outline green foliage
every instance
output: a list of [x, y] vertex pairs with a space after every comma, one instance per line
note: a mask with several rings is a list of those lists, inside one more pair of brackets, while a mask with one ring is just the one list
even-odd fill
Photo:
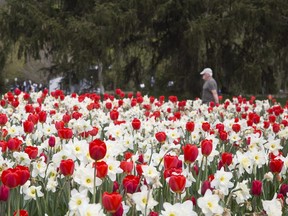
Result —
[[[26, 57], [40, 58], [39, 51], [45, 51], [45, 56], [53, 59], [53, 69], [48, 70], [51, 74], [56, 73], [68, 74], [73, 72], [78, 79], [84, 76], [88, 68], [92, 65], [103, 64], [104, 83], [111, 88], [120, 88], [131, 90], [139, 88], [139, 83], [145, 83], [148, 87], [152, 75], [156, 80], [156, 88], [163, 91], [167, 86], [168, 81], [172, 80], [176, 83], [172, 91], [188, 94], [192, 97], [200, 96], [201, 78], [198, 73], [205, 67], [211, 67], [214, 71], [215, 77], [221, 89], [231, 94], [249, 93], [253, 94], [264, 93], [276, 93], [281, 89], [287, 90], [287, 81], [285, 70], [288, 65], [286, 36], [288, 32], [288, 2], [280, 0], [271, 1], [267, 0], [217, 0], [213, 1], [189, 0], [184, 1], [162, 0], [137, 1], [133, 0], [108, 1], [94, 0], [27, 0], [23, 1], [13, 0], [7, 0], [5, 5], [1, 7], [0, 22], [0, 34], [3, 44], [12, 45], [19, 42], [18, 57]], [[8, 51], [1, 54], [0, 63], [4, 64]]]

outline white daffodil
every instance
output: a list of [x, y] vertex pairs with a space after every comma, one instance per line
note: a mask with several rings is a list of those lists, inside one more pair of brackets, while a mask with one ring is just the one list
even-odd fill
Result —
[[33, 162], [32, 163], [33, 168], [31, 176], [33, 177], [37, 177], [38, 175], [43, 178], [45, 177], [46, 167], [47, 169], [47, 163], [44, 162], [44, 158], [42, 156], [41, 159], [38, 160]]
[[31, 160], [28, 155], [27, 153], [23, 152], [15, 152], [17, 151], [13, 152], [13, 156], [15, 160], [15, 162], [17, 162], [19, 164], [26, 166], [30, 166]]
[[79, 191], [75, 189], [74, 188], [71, 192], [71, 197], [69, 203], [69, 210], [73, 212], [78, 211], [78, 209], [82, 206], [86, 206], [89, 202], [90, 201], [88, 195], [88, 191], [86, 189], [84, 190]]
[[52, 178], [48, 178], [47, 184], [46, 187], [47, 191], [51, 191], [51, 192], [55, 193], [58, 185], [58, 181]]
[[235, 189], [234, 190], [235, 192], [234, 193], [236, 196], [236, 200], [237, 204], [242, 204], [250, 198], [251, 198], [250, 190], [247, 185], [248, 181], [249, 180], [245, 180], [239, 183], [240, 182], [238, 182]]
[[277, 155], [280, 149], [281, 150], [283, 148], [280, 143], [281, 141], [280, 139], [276, 139], [272, 137], [269, 137], [267, 141], [267, 144], [264, 145], [266, 149], [270, 150], [268, 151], [274, 154], [275, 155]]
[[76, 138], [73, 138], [75, 139], [69, 141], [68, 144], [72, 150], [72, 152], [75, 156], [75, 157], [81, 161], [82, 161], [87, 158], [86, 157], [86, 156], [89, 152], [89, 145], [86, 140], [80, 140]]
[[196, 212], [194, 211], [193, 210], [193, 204], [191, 200], [188, 200], [182, 203], [175, 203], [174, 205], [170, 203], [166, 202], [163, 205], [164, 210], [162, 210], [160, 215], [162, 216], [181, 215], [197, 216]]
[[[158, 204], [159, 203], [155, 200], [154, 199], [152, 195], [152, 189], [148, 190], [146, 186], [142, 186], [141, 188], [141, 192], [137, 192], [132, 195], [132, 198], [136, 205], [136, 210], [139, 211], [143, 214], [148, 215], [152, 208]], [[147, 212], [144, 211], [147, 210]]]
[[123, 145], [122, 139], [123, 141], [122, 137], [120, 140], [115, 141], [109, 140], [105, 140], [107, 151], [105, 157], [106, 160], [115, 160], [115, 158], [119, 155], [123, 155], [124, 150], [125, 152], [125, 147]]
[[287, 141], [288, 135], [288, 127], [284, 127], [286, 128], [281, 129], [278, 133], [279, 138], [282, 139], [286, 139]]
[[13, 125], [15, 124], [11, 125], [11, 127], [7, 127], [8, 135], [10, 135], [12, 137], [20, 136], [20, 135], [24, 134], [23, 127], [18, 125]]
[[220, 199], [218, 195], [216, 195], [212, 194], [212, 191], [208, 189], [205, 193], [204, 196], [205, 197], [200, 197], [197, 201], [197, 205], [201, 208], [202, 212], [205, 216], [211, 216], [215, 214], [219, 214], [220, 215], [222, 214], [224, 210], [223, 207], [218, 204], [220, 203], [218, 203]]
[[120, 167], [120, 161], [114, 160], [115, 159], [110, 159], [106, 161], [106, 162], [108, 166], [108, 174], [107, 172], [108, 177], [112, 180], [110, 181], [115, 181], [116, 179], [116, 175], [123, 172], [123, 171]]
[[61, 160], [72, 159], [74, 162], [76, 159], [76, 157], [72, 154], [72, 150], [69, 145], [64, 145], [64, 148], [60, 151], [56, 153], [52, 156], [52, 161], [53, 161], [55, 166], [58, 167], [60, 166]]
[[58, 173], [57, 174], [57, 169], [54, 165], [53, 163], [49, 163], [47, 169], [46, 174], [46, 178], [50, 179], [50, 178], [54, 180], [56, 180]]
[[272, 200], [262, 200], [263, 210], [264, 208], [265, 213], [269, 216], [279, 215], [280, 216], [282, 215], [282, 205], [279, 199], [277, 199], [277, 194], [275, 194]]
[[217, 170], [216, 175], [215, 173], [214, 178], [211, 183], [211, 186], [217, 188], [215, 189], [219, 189], [224, 195], [228, 195], [229, 191], [229, 188], [231, 188], [235, 185], [230, 181], [232, 179], [233, 175], [231, 172], [226, 172], [224, 171], [224, 167], [222, 167], [221, 170]]
[[236, 165], [238, 162], [239, 171], [239, 175], [242, 175], [245, 171], [249, 174], [251, 174], [253, 169], [253, 160], [251, 158], [251, 154], [248, 150], [248, 152], [241, 153], [240, 151], [237, 151], [236, 154], [235, 161]]
[[[27, 188], [23, 188], [24, 198], [24, 200], [29, 200], [34, 199], [35, 201], [37, 197], [40, 197], [44, 196], [44, 195], [41, 191], [42, 186], [41, 188], [41, 186], [37, 186], [37, 187], [33, 185], [32, 185]], [[37, 196], [36, 195], [37, 193]]]
[[150, 184], [157, 188], [160, 186], [161, 186], [160, 179], [160, 174], [154, 166], [144, 165], [142, 165], [142, 169], [143, 173], [142, 174], [145, 178], [148, 184]]
[[52, 124], [45, 123], [41, 124], [38, 126], [40, 131], [41, 129], [42, 131], [44, 136], [48, 137], [52, 136], [52, 135], [57, 133], [57, 131], [54, 125]]
[[260, 150], [254, 149], [255, 150], [251, 151], [251, 159], [252, 159], [254, 164], [258, 167], [256, 168], [260, 168], [268, 161], [268, 157], [264, 150]]
[[94, 204], [88, 204], [84, 203], [86, 204], [81, 205], [78, 210], [80, 214], [80, 216], [105, 216], [104, 212], [100, 203]]
[[[74, 177], [74, 181], [78, 183], [82, 189], [83, 188], [87, 189], [92, 193], [93, 193], [94, 185], [94, 169], [92, 166], [92, 164], [89, 164], [85, 167], [84, 165], [80, 164], [81, 165], [75, 168]], [[97, 177], [96, 178], [96, 186], [100, 186], [102, 184], [102, 180]]]

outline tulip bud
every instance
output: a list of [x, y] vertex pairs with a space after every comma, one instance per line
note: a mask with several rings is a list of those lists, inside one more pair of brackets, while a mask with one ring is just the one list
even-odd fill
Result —
[[212, 140], [208, 140], [206, 139], [202, 141], [201, 144], [201, 149], [202, 155], [206, 156], [206, 157], [210, 155], [212, 151], [213, 147]]
[[54, 136], [50, 136], [52, 137], [49, 137], [48, 143], [50, 147], [54, 147], [56, 143], [56, 138]]
[[260, 196], [262, 192], [262, 181], [258, 180], [253, 180], [252, 183], [251, 190], [251, 194], [255, 196]]
[[9, 187], [5, 186], [6, 185], [1, 185], [0, 188], [0, 201], [7, 201], [9, 197], [10, 191]]

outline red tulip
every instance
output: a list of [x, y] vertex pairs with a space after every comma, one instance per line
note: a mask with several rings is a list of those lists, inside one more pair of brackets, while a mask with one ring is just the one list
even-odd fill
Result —
[[50, 136], [52, 137], [49, 137], [48, 144], [50, 147], [54, 147], [56, 143], [56, 138], [54, 136]]
[[[113, 216], [122, 216], [124, 212], [124, 209], [122, 204], [121, 202], [120, 206], [116, 212], [111, 215]], [[122, 97], [122, 94], [119, 96]]]
[[21, 94], [21, 90], [19, 88], [15, 88], [14, 90], [14, 94], [18, 96], [19, 95]]
[[14, 169], [15, 173], [17, 173], [19, 177], [19, 184], [22, 186], [29, 180], [30, 176], [30, 171], [28, 167], [20, 165], [17, 165]]
[[89, 143], [89, 153], [91, 158], [97, 161], [98, 160], [100, 160], [104, 158], [106, 154], [107, 150], [105, 142], [99, 139], [97, 139], [93, 140], [93, 141]]
[[240, 124], [236, 123], [232, 125], [232, 130], [237, 133], [241, 130], [241, 128]]
[[270, 115], [269, 114], [268, 119], [270, 123], [274, 123], [276, 120], [276, 116], [274, 115]]
[[64, 114], [62, 118], [62, 120], [64, 123], [68, 123], [71, 119], [71, 116], [68, 114]]
[[280, 130], [280, 125], [276, 123], [275, 122], [272, 126], [272, 129], [274, 133], [278, 133]]
[[182, 193], [182, 192], [185, 188], [186, 181], [186, 177], [182, 175], [172, 175], [169, 180], [169, 185], [172, 191], [174, 191], [176, 193]]
[[74, 161], [72, 159], [68, 159], [66, 160], [61, 160], [59, 170], [60, 168], [60, 172], [65, 176], [69, 176], [73, 175], [75, 166]]
[[164, 132], [157, 132], [155, 135], [156, 138], [158, 142], [163, 143], [166, 141], [166, 133]]
[[131, 107], [133, 107], [137, 105], [137, 101], [134, 97], [131, 101], [131, 105], [130, 103]]
[[0, 126], [2, 126], [6, 125], [6, 124], [8, 120], [8, 118], [6, 114], [4, 114], [0, 113]]
[[72, 129], [68, 128], [61, 128], [59, 129], [58, 130], [58, 136], [62, 139], [67, 139], [67, 140], [72, 138], [73, 137], [73, 133]]
[[89, 134], [92, 136], [96, 136], [98, 133], [99, 129], [97, 127], [93, 127], [93, 129], [89, 131]]
[[97, 174], [96, 172], [97, 177], [102, 179], [106, 177], [108, 172], [108, 166], [106, 162], [104, 161], [98, 161], [96, 162], [96, 166]]
[[27, 120], [33, 122], [34, 124], [34, 125], [38, 123], [39, 118], [37, 114], [32, 114], [31, 112], [28, 116]]
[[19, 210], [16, 210], [13, 214], [13, 216], [29, 216], [28, 211], [27, 211], [23, 209]]
[[26, 113], [34, 113], [35, 109], [34, 111], [34, 108], [32, 104], [27, 104], [26, 106], [25, 104], [25, 109]]
[[183, 148], [184, 155], [184, 159], [185, 163], [191, 163], [195, 162], [196, 158], [197, 159], [199, 151], [198, 152], [198, 147], [195, 145], [190, 144], [186, 144]]
[[38, 114], [39, 118], [39, 122], [43, 123], [46, 122], [47, 116], [47, 112], [43, 111], [40, 111]]
[[116, 110], [111, 110], [110, 113], [110, 119], [113, 121], [117, 120], [119, 116], [119, 112]]
[[208, 180], [204, 180], [206, 181], [203, 181], [201, 188], [201, 194], [204, 195], [209, 188], [212, 192], [213, 188], [211, 186], [211, 182]]
[[262, 181], [258, 180], [253, 180], [252, 183], [251, 190], [251, 194], [255, 196], [260, 196], [262, 192]]
[[134, 130], [139, 130], [141, 126], [141, 121], [139, 119], [135, 118], [132, 120], [132, 126]]
[[221, 132], [219, 131], [224, 131], [225, 129], [225, 127], [223, 123], [217, 123], [215, 127], [218, 131], [219, 134]]
[[126, 193], [130, 193], [133, 194], [135, 192], [139, 185], [140, 181], [140, 176], [128, 175], [126, 176], [125, 176], [122, 182], [124, 188]]
[[159, 216], [159, 213], [154, 211], [151, 211], [149, 214], [149, 216]]
[[204, 139], [203, 141], [202, 139], [201, 145], [201, 149], [202, 155], [207, 157], [208, 156], [211, 154], [213, 147], [212, 140]]
[[7, 201], [9, 197], [10, 191], [9, 187], [5, 186], [6, 185], [1, 185], [0, 188], [0, 201]]
[[187, 122], [186, 125], [186, 130], [189, 132], [193, 132], [195, 127], [195, 123], [193, 122]]
[[229, 166], [232, 162], [233, 158], [233, 154], [231, 153], [226, 152], [222, 153], [221, 157], [223, 165], [225, 165]]
[[115, 192], [117, 192], [119, 190], [119, 186], [120, 187], [118, 182], [116, 181], [113, 182], [113, 187], [112, 191]]
[[34, 146], [27, 146], [24, 151], [26, 153], [27, 153], [30, 159], [35, 159], [37, 157], [38, 153], [38, 148]]
[[82, 117], [83, 114], [77, 111], [76, 111], [72, 113], [72, 118], [77, 120]]
[[176, 103], [178, 100], [177, 96], [174, 96], [172, 95], [168, 97], [168, 100], [172, 102], [172, 103]]
[[179, 161], [178, 156], [175, 156], [167, 154], [167, 155], [164, 156], [164, 165], [165, 169], [178, 168], [178, 165]]
[[110, 102], [106, 102], [105, 106], [106, 108], [106, 109], [110, 110], [112, 107], [112, 103]]
[[6, 105], [6, 101], [3, 99], [1, 100], [0, 101], [0, 105], [3, 107], [7, 106]]
[[183, 171], [182, 168], [171, 168], [169, 169], [165, 169], [163, 175], [165, 179], [172, 176], [173, 175], [175, 175], [175, 173], [180, 174], [178, 175], [182, 174]]
[[282, 195], [287, 196], [288, 190], [288, 184], [283, 183], [280, 188], [279, 191], [279, 193], [284, 194]]
[[15, 137], [16, 138], [10, 138], [7, 143], [7, 146], [9, 150], [14, 151], [18, 151], [20, 148], [21, 143], [22, 145], [22, 141]]
[[55, 123], [55, 127], [57, 130], [61, 129], [65, 127], [65, 123], [62, 121], [56, 121]]
[[122, 195], [116, 192], [108, 193], [109, 192], [104, 192], [102, 196], [102, 204], [105, 210], [110, 213], [114, 213], [120, 208], [122, 200]]
[[14, 188], [20, 185], [20, 179], [18, 173], [17, 174], [13, 168], [9, 168], [7, 169], [2, 172], [1, 179], [2, 183], [6, 186], [10, 188]]
[[0, 144], [1, 150], [2, 152], [6, 152], [7, 148], [7, 142], [3, 140], [0, 140]]
[[115, 90], [115, 94], [119, 96], [122, 92], [123, 91], [119, 88], [118, 88], [116, 89]]
[[26, 120], [25, 122], [24, 120], [23, 126], [25, 134], [26, 133], [32, 133], [34, 130], [34, 123], [32, 121]]
[[274, 173], [280, 173], [283, 167], [284, 163], [281, 159], [274, 159], [270, 161], [269, 166], [271, 172]]
[[133, 168], [133, 161], [121, 161], [120, 163], [120, 167], [126, 174], [130, 174], [132, 172]]
[[268, 121], [264, 121], [263, 123], [263, 127], [266, 129], [268, 129], [270, 125], [270, 122]]
[[210, 130], [210, 123], [208, 122], [203, 122], [202, 125], [202, 129], [207, 132], [208, 131]]
[[226, 141], [228, 137], [228, 135], [226, 131], [223, 130], [219, 132], [219, 137], [222, 141]]

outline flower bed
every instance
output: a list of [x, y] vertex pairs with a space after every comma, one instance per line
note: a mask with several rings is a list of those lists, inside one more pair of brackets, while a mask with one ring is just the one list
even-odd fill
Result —
[[176, 96], [162, 97], [142, 96], [140, 92], [125, 94], [118, 88], [113, 96], [106, 94], [102, 97], [96, 94], [66, 95], [59, 89], [50, 94], [46, 91], [28, 94], [17, 90], [9, 92], [2, 97], [0, 109], [0, 145], [2, 152], [0, 159], [1, 184], [0, 189], [0, 215], [107, 215], [243, 215], [247, 214], [270, 215], [287, 215], [287, 199], [288, 186], [287, 173], [288, 159], [287, 155], [288, 121], [288, 104], [281, 106], [274, 100], [258, 100], [254, 97], [247, 99], [240, 96], [225, 100], [220, 104], [201, 105], [201, 99], [179, 101]]

